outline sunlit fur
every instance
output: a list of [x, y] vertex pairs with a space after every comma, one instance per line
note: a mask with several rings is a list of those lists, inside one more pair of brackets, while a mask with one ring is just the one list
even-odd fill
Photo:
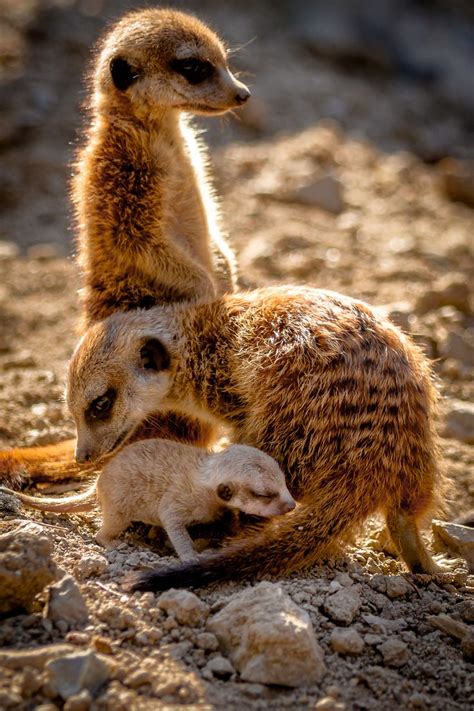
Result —
[[[179, 443], [159, 439], [137, 442], [126, 447], [106, 465], [95, 483], [83, 494], [65, 497], [33, 497], [17, 492], [16, 496], [28, 507], [45, 511], [66, 512], [89, 511], [98, 500], [102, 513], [102, 525], [95, 538], [101, 545], [110, 545], [134, 520], [164, 527], [181, 560], [195, 557], [195, 551], [186, 527], [194, 523], [205, 523], [218, 519], [225, 509], [267, 518], [284, 514], [295, 508], [295, 503], [286, 486], [284, 475], [277, 463], [271, 457], [257, 449], [243, 445], [233, 445], [217, 453], [209, 453], [202, 449]], [[228, 495], [224, 500], [219, 494], [220, 486], [224, 486]]]
[[[208, 173], [205, 146], [192, 126], [188, 112], [215, 114], [237, 106], [236, 95], [249, 95], [247, 88], [233, 76], [228, 68], [225, 47], [215, 33], [194, 17], [171, 10], [149, 9], [128, 14], [109, 29], [98, 46], [91, 78], [84, 146], [79, 151], [74, 171], [72, 194], [78, 233], [78, 255], [83, 274], [83, 288], [81, 292], [83, 327], [115, 312], [181, 301], [205, 300], [234, 289], [235, 277], [234, 256], [221, 233], [218, 209]], [[0, 480], [13, 483], [18, 476], [57, 478], [78, 475], [73, 456], [75, 442], [69, 441], [52, 448], [38, 448], [0, 452]], [[208, 445], [215, 434], [198, 422], [181, 417], [166, 418], [156, 416], [141, 427], [136, 437], [162, 436]], [[216, 77], [194, 87], [169, 67], [170, 58], [190, 56], [211, 60], [216, 68]], [[139, 78], [126, 90], [118, 90], [112, 81], [110, 63], [117, 56], [131, 63]]]
[[[255, 446], [273, 456], [285, 472], [289, 489], [301, 505], [287, 516], [264, 526], [261, 532], [237, 541], [226, 551], [187, 571], [181, 569], [172, 577], [156, 572], [140, 583], [143, 588], [195, 583], [223, 577], [288, 572], [308, 565], [331, 552], [374, 512], [383, 512], [395, 545], [411, 570], [429, 572], [436, 569], [420, 538], [418, 525], [441, 505], [445, 483], [438, 466], [437, 440], [433, 423], [436, 395], [429, 366], [420, 349], [388, 321], [365, 304], [334, 293], [302, 288], [280, 287], [224, 297], [212, 303], [187, 308], [176, 306], [113, 316], [87, 333], [71, 361], [68, 382], [68, 401], [80, 435], [100, 455], [107, 432], [97, 434], [84, 421], [84, 407], [108, 385], [119, 367], [124, 396], [116, 425], [114, 416], [107, 425], [111, 441], [125, 421], [133, 427], [138, 407], [146, 406], [142, 382], [134, 366], [143, 336], [158, 338], [169, 348], [172, 366], [168, 371], [150, 375], [150, 410], [174, 408], [183, 412], [224, 422], [231, 428], [234, 441]], [[85, 390], [98, 379], [98, 390]]]

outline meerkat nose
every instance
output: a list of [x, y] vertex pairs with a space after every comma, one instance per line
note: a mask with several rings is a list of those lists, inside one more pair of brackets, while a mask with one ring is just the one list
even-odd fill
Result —
[[251, 95], [251, 93], [246, 87], [242, 87], [235, 96], [235, 99], [237, 103], [242, 104], [246, 102], [248, 100]]
[[91, 459], [91, 455], [89, 451], [83, 450], [76, 450], [75, 459], [78, 464], [82, 464], [90, 461]]

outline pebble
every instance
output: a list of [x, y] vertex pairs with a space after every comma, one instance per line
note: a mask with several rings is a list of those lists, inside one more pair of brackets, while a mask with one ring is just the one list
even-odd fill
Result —
[[38, 524], [28, 522], [0, 536], [0, 613], [6, 613], [20, 609], [31, 609], [36, 597], [57, 575], [57, 568], [51, 556], [52, 552], [52, 543], [51, 539], [43, 527]]
[[51, 661], [46, 664], [49, 684], [55, 693], [65, 699], [78, 694], [85, 689], [92, 694], [96, 693], [99, 689], [109, 678], [109, 670], [102, 658], [90, 650], [73, 653]]
[[286, 201], [317, 207], [334, 214], [339, 214], [343, 211], [345, 206], [343, 192], [343, 187], [341, 181], [333, 175], [328, 174], [317, 179], [310, 183], [301, 186], [291, 191], [285, 192], [283, 196]]
[[63, 707], [63, 711], [88, 711], [92, 702], [92, 697], [90, 693], [86, 688], [83, 691], [68, 698]]
[[380, 652], [381, 652], [385, 666], [388, 666], [397, 668], [403, 666], [408, 661], [408, 646], [402, 641], [396, 638], [392, 638], [387, 640], [377, 647]]
[[345, 711], [346, 705], [341, 701], [336, 699], [331, 696], [325, 696], [316, 702], [314, 708], [318, 711]]
[[327, 597], [324, 603], [324, 610], [334, 621], [346, 624], [350, 624], [354, 619], [360, 610], [362, 602], [359, 593], [354, 588], [344, 588]]
[[219, 643], [217, 637], [213, 634], [208, 632], [204, 632], [196, 635], [196, 643], [197, 647], [206, 651], [216, 651], [219, 647]]
[[386, 591], [389, 598], [394, 599], [405, 596], [409, 593], [413, 591], [412, 587], [404, 577], [400, 576], [388, 576], [386, 580]]
[[172, 589], [162, 594], [157, 601], [157, 606], [165, 611], [176, 619], [179, 624], [186, 625], [192, 627], [197, 627], [204, 624], [209, 613], [209, 606], [193, 593], [186, 590], [176, 590]]
[[69, 575], [65, 575], [60, 581], [49, 588], [49, 594], [46, 613], [47, 617], [54, 622], [59, 629], [66, 631], [69, 626], [81, 625], [86, 623], [89, 617], [88, 609], [79, 587], [73, 577]]
[[105, 572], [108, 566], [107, 559], [101, 555], [88, 553], [82, 556], [78, 562], [76, 569], [78, 576], [82, 579], [100, 575]]
[[308, 684], [321, 679], [325, 671], [322, 651], [316, 639], [308, 614], [294, 603], [278, 584], [263, 582], [253, 587], [233, 595], [223, 609], [208, 621], [208, 629], [215, 634], [223, 651], [227, 654], [243, 680], [266, 684], [274, 684], [294, 687]]
[[211, 673], [211, 675], [220, 679], [227, 679], [231, 677], [234, 673], [234, 669], [232, 665], [229, 660], [224, 657], [220, 655], [216, 656], [209, 660], [203, 670]]
[[364, 645], [364, 640], [358, 632], [352, 628], [336, 628], [331, 632], [330, 642], [332, 647], [335, 652], [345, 655], [358, 655], [363, 651]]

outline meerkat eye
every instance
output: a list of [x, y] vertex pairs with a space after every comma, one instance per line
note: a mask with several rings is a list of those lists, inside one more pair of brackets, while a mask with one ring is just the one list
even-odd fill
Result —
[[197, 85], [210, 78], [214, 72], [214, 67], [211, 62], [194, 58], [180, 59], [177, 58], [172, 60], [170, 65], [172, 70], [184, 77], [190, 84]]
[[86, 412], [87, 419], [92, 420], [104, 420], [110, 418], [111, 411], [116, 398], [116, 391], [113, 389], [109, 389], [102, 395], [93, 400], [90, 404]]
[[278, 494], [276, 493], [268, 492], [262, 493], [264, 492], [257, 492], [253, 491], [252, 493], [255, 498], [257, 498], [270, 501], [271, 500], [277, 498]]
[[112, 79], [115, 86], [118, 90], [123, 91], [127, 89], [139, 78], [139, 74], [137, 70], [129, 64], [129, 62], [122, 58], [118, 57], [111, 60], [110, 65], [110, 70]]

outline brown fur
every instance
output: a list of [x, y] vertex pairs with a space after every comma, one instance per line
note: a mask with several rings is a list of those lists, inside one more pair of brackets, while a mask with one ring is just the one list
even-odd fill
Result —
[[[83, 271], [83, 325], [87, 326], [115, 312], [168, 303], [210, 299], [234, 288], [234, 257], [221, 235], [212, 190], [207, 176], [204, 146], [197, 139], [183, 112], [216, 114], [238, 106], [248, 98], [250, 92], [229, 72], [225, 48], [217, 36], [196, 18], [170, 10], [147, 9], [127, 15], [108, 32], [99, 46], [91, 86], [90, 112], [85, 145], [79, 153], [72, 186], [72, 193], [79, 233], [79, 262]], [[32, 478], [70, 476], [77, 472], [72, 459], [73, 445], [72, 441], [54, 449], [17, 450], [0, 453], [0, 478], [14, 480], [14, 474], [20, 472]], [[191, 418], [175, 415], [170, 417], [156, 416], [143, 425], [136, 437], [167, 437], [205, 445], [216, 435], [211, 428]], [[213, 63], [214, 73], [209, 80], [195, 86], [169, 67], [174, 57], [197, 57]], [[112, 70], [113, 61], [127, 62], [137, 77], [126, 89], [117, 88]]]
[[[436, 395], [429, 366], [420, 349], [394, 326], [364, 303], [330, 292], [300, 288], [268, 288], [240, 295], [228, 296], [211, 303], [188, 308], [173, 307], [115, 316], [88, 331], [71, 360], [67, 400], [78, 427], [79, 441], [96, 457], [104, 455], [119, 432], [133, 430], [137, 410], [179, 408], [182, 412], [208, 417], [231, 426], [235, 442], [253, 445], [274, 457], [286, 474], [289, 490], [302, 505], [282, 519], [266, 524], [261, 532], [234, 542], [227, 550], [195, 566], [147, 575], [136, 584], [141, 588], [200, 583], [221, 577], [240, 577], [263, 573], [283, 573], [303, 568], [334, 551], [339, 541], [347, 539], [373, 512], [383, 512], [394, 543], [411, 570], [429, 572], [436, 569], [419, 536], [419, 524], [441, 505], [445, 483], [438, 466], [438, 445], [433, 423]], [[160, 339], [171, 355], [170, 366], [142, 378], [139, 373], [139, 348], [149, 338]], [[89, 402], [112, 384], [119, 389], [110, 420], [90, 424], [83, 417]]]

